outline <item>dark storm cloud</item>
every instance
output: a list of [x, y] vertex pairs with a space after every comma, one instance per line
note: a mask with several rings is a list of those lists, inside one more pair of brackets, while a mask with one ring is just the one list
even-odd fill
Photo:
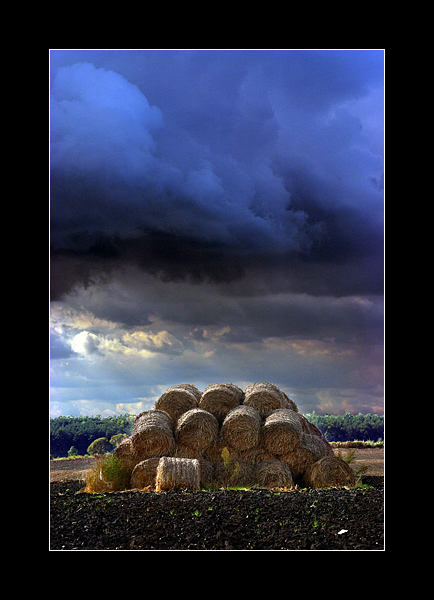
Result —
[[383, 160], [371, 152], [360, 118], [342, 105], [364, 97], [382, 80], [382, 52], [52, 52], [51, 119], [51, 238], [53, 250], [52, 277], [54, 295], [61, 295], [77, 282], [84, 284], [107, 280], [116, 268], [130, 263], [166, 281], [230, 282], [256, 273], [256, 285], [261, 276], [284, 283], [289, 290], [326, 294], [377, 293], [381, 286], [382, 240], [380, 179]]

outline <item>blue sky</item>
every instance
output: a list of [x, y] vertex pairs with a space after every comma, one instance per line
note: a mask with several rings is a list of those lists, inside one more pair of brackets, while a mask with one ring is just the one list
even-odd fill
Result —
[[50, 51], [51, 225], [51, 414], [69, 415], [135, 413], [148, 408], [169, 385], [191, 381], [202, 389], [213, 382], [231, 381], [243, 387], [256, 381], [271, 381], [282, 387], [304, 412], [383, 412], [383, 80], [383, 50], [175, 51]]

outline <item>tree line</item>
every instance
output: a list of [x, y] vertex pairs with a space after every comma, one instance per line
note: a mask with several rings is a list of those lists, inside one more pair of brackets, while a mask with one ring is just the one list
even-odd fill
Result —
[[[74, 447], [73, 454], [81, 455], [85, 455], [91, 443], [100, 438], [107, 438], [109, 441], [114, 435], [121, 434], [131, 435], [135, 416], [124, 414], [119, 416], [103, 418], [100, 415], [80, 417], [62, 416], [50, 419], [50, 454], [55, 458], [68, 456], [68, 452]], [[73, 455], [70, 451], [69, 455]]]
[[[103, 418], [99, 415], [95, 416], [78, 417], [62, 416], [50, 419], [50, 453], [54, 458], [72, 455], [86, 455], [89, 447], [96, 439], [105, 438], [114, 446], [120, 438], [111, 439], [119, 434], [131, 435], [135, 416], [124, 414], [119, 416]], [[349, 411], [343, 415], [318, 415], [313, 412], [305, 414], [306, 418], [317, 426], [328, 441], [377, 440], [384, 439], [384, 416], [372, 413], [352, 415]]]
[[373, 413], [364, 414], [360, 413], [354, 415], [348, 412], [343, 415], [318, 415], [314, 412], [305, 414], [306, 418], [320, 429], [327, 441], [348, 441], [359, 440], [364, 441], [371, 440], [373, 441], [384, 440], [384, 416]]

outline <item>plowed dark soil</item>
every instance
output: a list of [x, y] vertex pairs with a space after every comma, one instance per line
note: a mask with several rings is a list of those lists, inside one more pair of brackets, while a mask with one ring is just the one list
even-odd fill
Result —
[[324, 489], [320, 490], [302, 489], [289, 492], [274, 492], [266, 490], [225, 490], [190, 492], [130, 492], [105, 494], [75, 493], [84, 485], [81, 481], [51, 482], [51, 529], [50, 546], [52, 550], [245, 550], [383, 550], [383, 477], [364, 477], [363, 482], [374, 487], [370, 489]]

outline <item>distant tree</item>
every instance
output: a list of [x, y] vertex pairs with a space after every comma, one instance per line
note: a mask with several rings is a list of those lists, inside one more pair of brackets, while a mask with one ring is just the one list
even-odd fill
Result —
[[124, 433], [120, 433], [113, 435], [110, 439], [110, 444], [115, 448], [119, 445], [122, 440], [127, 438], [128, 436]]
[[342, 415], [332, 415], [328, 414], [322, 415], [317, 415], [314, 411], [311, 413], [307, 413], [305, 417], [319, 428], [328, 441], [371, 440], [376, 441], [384, 438], [384, 416], [372, 413], [352, 415], [349, 411]]
[[102, 437], [95, 440], [91, 443], [87, 449], [87, 453], [91, 455], [98, 454], [103, 454], [111, 450], [112, 446], [106, 437]]
[[131, 436], [135, 416], [124, 414], [116, 417], [103, 418], [92, 416], [70, 417], [72, 416], [61, 416], [50, 419], [50, 452], [54, 457], [67, 456], [69, 448], [73, 445], [78, 451], [78, 455], [84, 455], [91, 442], [101, 437], [105, 437], [109, 440], [115, 435], [121, 433]]
[[67, 453], [68, 457], [70, 457], [78, 455], [79, 453], [76, 447], [75, 446], [71, 446]]

